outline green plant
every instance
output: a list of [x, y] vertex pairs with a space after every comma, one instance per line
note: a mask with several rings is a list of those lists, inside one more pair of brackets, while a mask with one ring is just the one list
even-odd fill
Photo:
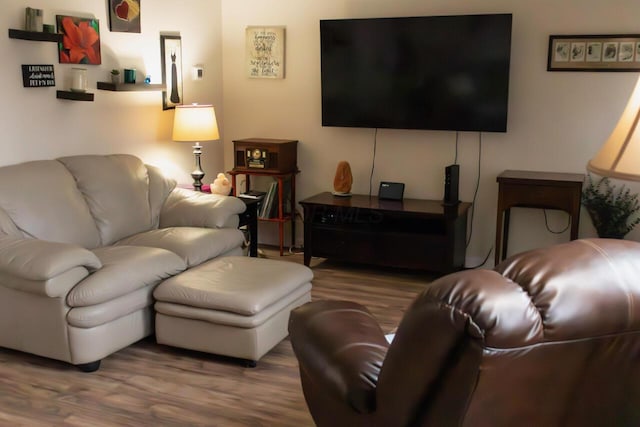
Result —
[[582, 203], [588, 212], [599, 237], [614, 238], [622, 238], [636, 226], [640, 221], [640, 216], [634, 219], [630, 218], [639, 211], [640, 207], [637, 194], [631, 194], [630, 190], [623, 185], [618, 188], [610, 182], [609, 178], [605, 177], [595, 182], [589, 173], [587, 186], [582, 190]]
[[119, 75], [120, 73], [121, 72], [117, 69], [112, 69], [111, 72], [112, 75]]

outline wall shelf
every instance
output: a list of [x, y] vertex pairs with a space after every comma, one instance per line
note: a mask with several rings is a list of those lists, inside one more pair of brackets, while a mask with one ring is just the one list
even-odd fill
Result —
[[163, 84], [153, 84], [139, 83], [135, 84], [127, 83], [120, 83], [116, 84], [109, 82], [97, 82], [97, 87], [99, 90], [116, 91], [161, 91], [166, 89], [166, 86]]
[[65, 91], [58, 90], [56, 94], [57, 99], [61, 99], [79, 101], [87, 101], [91, 102], [94, 101], [94, 94], [92, 93], [83, 92]]
[[58, 33], [50, 33], [29, 31], [13, 29], [8, 29], [9, 38], [17, 39], [34, 41], [55, 42], [62, 42], [63, 35]]

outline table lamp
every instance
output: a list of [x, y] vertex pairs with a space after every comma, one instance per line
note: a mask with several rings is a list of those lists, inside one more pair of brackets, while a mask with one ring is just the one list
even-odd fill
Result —
[[587, 169], [601, 176], [625, 180], [640, 181], [640, 79], [639, 79], [623, 113], [617, 124], [609, 137], [598, 153], [588, 162]]
[[202, 185], [202, 180], [206, 174], [202, 171], [200, 159], [202, 151], [201, 141], [219, 140], [219, 134], [214, 107], [211, 105], [205, 105], [193, 104], [191, 105], [182, 105], [176, 106], [174, 119], [172, 140], [176, 141], [195, 142], [193, 149], [193, 153], [195, 156], [195, 168], [191, 175], [194, 181], [193, 186], [196, 191], [201, 191]]

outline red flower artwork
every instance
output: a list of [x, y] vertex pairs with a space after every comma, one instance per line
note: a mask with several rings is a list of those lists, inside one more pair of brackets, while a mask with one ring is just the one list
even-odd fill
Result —
[[63, 41], [59, 45], [59, 63], [88, 64], [98, 65], [101, 64], [101, 58], [99, 28], [99, 23], [97, 19], [91, 19], [57, 15], [57, 19], [58, 31], [63, 33]]

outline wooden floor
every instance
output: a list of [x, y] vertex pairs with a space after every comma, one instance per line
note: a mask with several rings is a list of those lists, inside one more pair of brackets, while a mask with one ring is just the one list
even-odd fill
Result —
[[[230, 359], [158, 345], [152, 336], [104, 359], [99, 371], [86, 374], [67, 364], [0, 348], [0, 426], [270, 426], [313, 426], [300, 386], [297, 362], [287, 338], [261, 359], [256, 368], [245, 368]], [[311, 265], [315, 275], [312, 299], [347, 299], [357, 301], [368, 307], [379, 321], [386, 332], [396, 326], [405, 308], [432, 277], [415, 272], [383, 270], [334, 263], [314, 258]], [[281, 259], [302, 263], [302, 254], [288, 254]], [[265, 252], [268, 258], [279, 258], [278, 253], [266, 247]]]

